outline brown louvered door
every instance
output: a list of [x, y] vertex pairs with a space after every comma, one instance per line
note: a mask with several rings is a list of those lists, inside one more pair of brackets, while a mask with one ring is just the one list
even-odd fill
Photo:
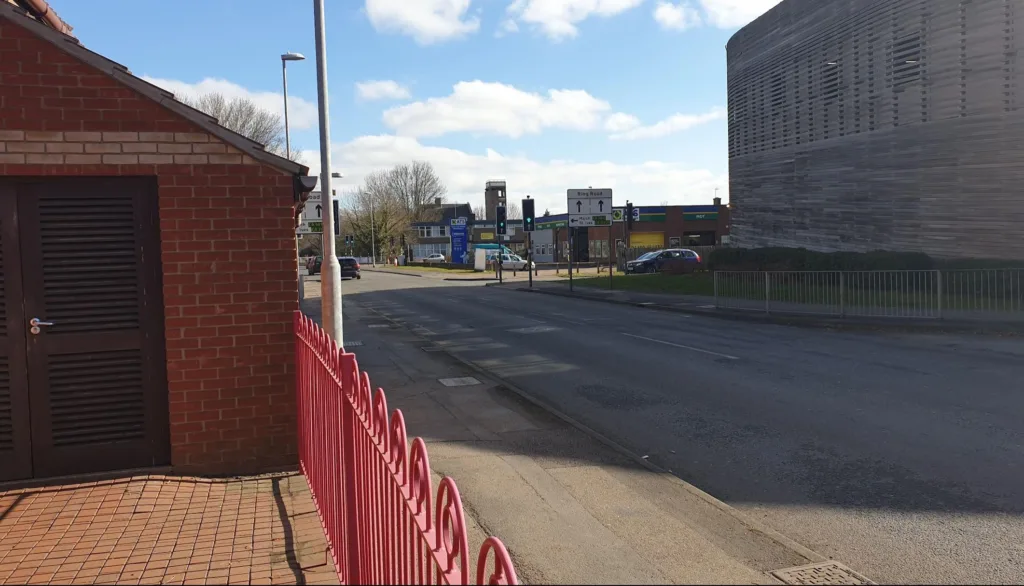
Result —
[[29, 418], [30, 414], [25, 347], [27, 331], [23, 311], [22, 277], [17, 218], [17, 197], [11, 185], [0, 184], [0, 481], [14, 480], [28, 478], [32, 476], [32, 462]]
[[25, 320], [35, 318], [53, 325], [41, 325], [39, 334], [27, 333], [27, 351], [34, 477], [42, 477], [163, 465], [169, 458], [166, 370], [164, 356], [156, 183], [154, 178], [61, 178], [25, 182], [18, 186], [18, 198], [24, 283]]

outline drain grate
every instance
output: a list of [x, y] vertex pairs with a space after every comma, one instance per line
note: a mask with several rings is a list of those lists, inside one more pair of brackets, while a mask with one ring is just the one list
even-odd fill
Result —
[[363, 346], [363, 342], [361, 341], [345, 341], [342, 346], [345, 348], [356, 347]]
[[458, 377], [456, 378], [448, 378], [438, 379], [444, 386], [449, 387], [469, 386], [481, 384], [480, 381], [473, 377]]
[[837, 561], [829, 561], [778, 570], [771, 573], [785, 584], [796, 585], [866, 585], [875, 583]]
[[369, 327], [367, 328], [386, 328], [390, 327], [389, 324], [372, 324], [367, 326]]

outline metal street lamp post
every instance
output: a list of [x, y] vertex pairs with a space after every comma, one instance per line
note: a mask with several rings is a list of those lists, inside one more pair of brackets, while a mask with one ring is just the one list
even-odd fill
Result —
[[286, 158], [290, 158], [290, 140], [289, 129], [288, 106], [287, 80], [286, 67], [287, 61], [298, 61], [305, 60], [305, 57], [299, 53], [290, 52], [281, 55], [284, 105], [284, 119], [285, 129], [286, 151]]
[[[323, 206], [323, 233], [324, 245], [321, 283], [322, 287], [322, 323], [328, 335], [342, 347], [344, 342], [342, 315], [340, 265], [335, 249], [335, 239], [333, 203]], [[321, 193], [331, 199], [331, 148], [329, 118], [328, 91], [324, 12], [324, 0], [313, 0], [316, 52], [321, 172]]]

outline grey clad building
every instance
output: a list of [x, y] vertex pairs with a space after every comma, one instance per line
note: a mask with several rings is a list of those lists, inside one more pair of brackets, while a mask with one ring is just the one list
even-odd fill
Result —
[[1024, 258], [1024, 87], [1024, 0], [786, 0], [734, 35], [728, 44], [730, 198], [734, 207], [731, 232], [736, 247], [794, 246], [823, 251], [903, 250], [950, 257]]

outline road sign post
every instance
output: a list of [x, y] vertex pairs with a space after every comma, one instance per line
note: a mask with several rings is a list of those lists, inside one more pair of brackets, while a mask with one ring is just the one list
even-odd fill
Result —
[[588, 189], [567, 189], [568, 227], [575, 228], [601, 226], [611, 226], [613, 217], [613, 198], [612, 189]]

